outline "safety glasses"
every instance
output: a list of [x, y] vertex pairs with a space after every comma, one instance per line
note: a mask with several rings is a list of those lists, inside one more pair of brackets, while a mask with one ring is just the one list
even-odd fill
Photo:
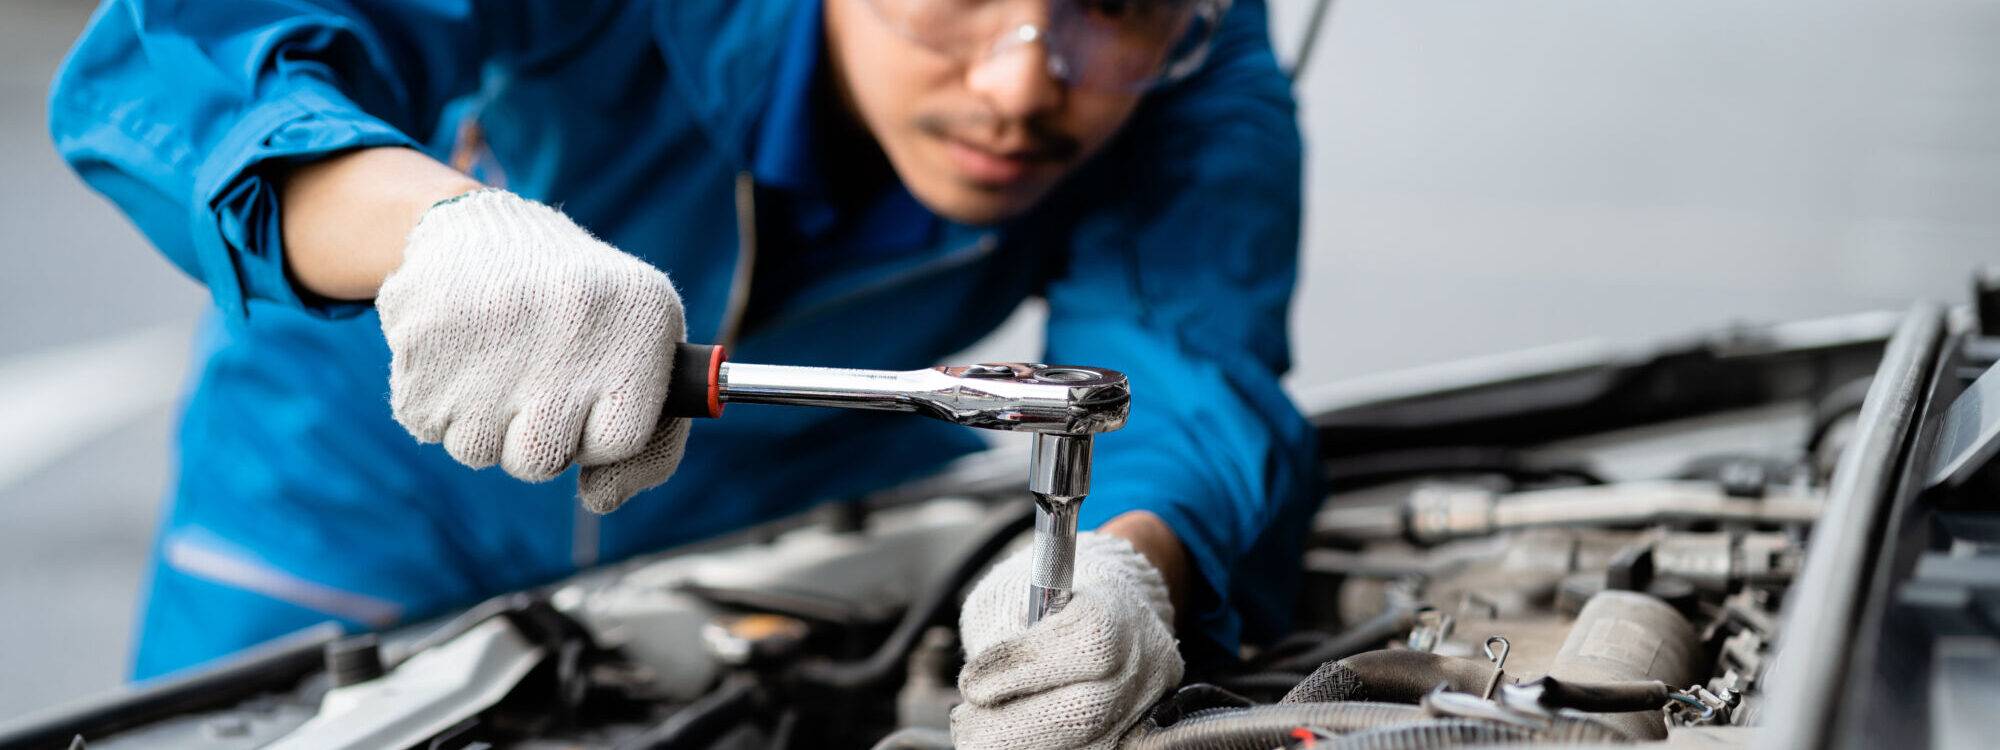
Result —
[[1039, 44], [1045, 48], [1049, 75], [1070, 86], [1108, 92], [1136, 92], [1184, 78], [1198, 69], [1206, 57], [1219, 23], [1232, 0], [864, 0], [886, 24], [911, 41], [968, 65], [980, 64], [1026, 45]]

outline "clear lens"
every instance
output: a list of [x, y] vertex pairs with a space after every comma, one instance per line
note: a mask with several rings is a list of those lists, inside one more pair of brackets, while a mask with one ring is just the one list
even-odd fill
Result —
[[1016, 14], [1020, 3], [1009, 0], [867, 0], [881, 19], [907, 38], [941, 53], [962, 58], [967, 51], [980, 48], [991, 43], [994, 34], [1007, 26], [1007, 16]]
[[1191, 74], [1205, 58], [1216, 27], [1231, 0], [867, 0], [883, 20], [907, 38], [936, 51], [972, 63], [1012, 47], [1018, 41], [1010, 39], [1023, 26], [1031, 25], [1046, 32], [1040, 40], [1048, 46], [1051, 73], [1072, 85], [1100, 90], [1133, 91]]
[[1183, 38], [1195, 16], [1196, 3], [1191, 0], [1072, 0], [1055, 2], [1050, 23], [1050, 47], [1052, 54], [1068, 63], [1070, 83], [1087, 88], [1115, 90], [1140, 89], [1162, 77], [1173, 65], [1177, 42]]

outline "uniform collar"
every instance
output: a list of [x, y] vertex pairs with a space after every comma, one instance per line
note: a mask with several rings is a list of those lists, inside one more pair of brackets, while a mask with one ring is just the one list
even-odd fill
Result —
[[[839, 220], [820, 158], [826, 120], [818, 109], [832, 99], [815, 90], [824, 84], [823, 0], [734, 0], [730, 2], [693, 2], [689, 0], [656, 0], [653, 15], [656, 41], [669, 69], [671, 88], [694, 113], [709, 138], [731, 157], [737, 171], [748, 171], [759, 186], [779, 189], [798, 199], [793, 206], [799, 227], [808, 237], [818, 236]], [[922, 241], [938, 221], [898, 184], [892, 184], [885, 199], [867, 207], [865, 216], [853, 217], [877, 241], [899, 246]]]

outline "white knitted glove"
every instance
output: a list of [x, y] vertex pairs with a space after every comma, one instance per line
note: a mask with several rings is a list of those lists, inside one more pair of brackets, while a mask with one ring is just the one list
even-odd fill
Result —
[[579, 496], [586, 507], [600, 513], [612, 511], [637, 492], [664, 482], [680, 462], [688, 427], [686, 419], [660, 420], [675, 344], [685, 339], [682, 302], [664, 272], [595, 238], [556, 209], [501, 190], [481, 190], [432, 207], [410, 233], [401, 265], [382, 284], [376, 303], [392, 357], [390, 383], [393, 417], [422, 443], [440, 442], [457, 461], [477, 469], [499, 463], [508, 474], [529, 481], [548, 481], [574, 463], [582, 465]]
[[1007, 748], [1111, 748], [1155, 701], [1180, 681], [1184, 667], [1172, 632], [1173, 612], [1162, 575], [1123, 538], [1088, 531], [1078, 536], [1072, 599], [1066, 607], [1029, 628], [1025, 626], [1031, 550], [1021, 550], [1000, 563], [975, 586], [961, 613], [960, 628], [968, 659], [958, 681], [964, 702], [951, 711], [952, 736], [959, 750]]

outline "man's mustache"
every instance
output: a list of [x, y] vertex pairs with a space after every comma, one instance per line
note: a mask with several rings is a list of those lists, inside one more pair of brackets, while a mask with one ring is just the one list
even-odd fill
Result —
[[932, 136], [984, 146], [997, 138], [992, 135], [1018, 129], [1025, 137], [1025, 143], [1014, 143], [1019, 139], [1010, 137], [1007, 146], [1010, 156], [1023, 151], [1030, 159], [1048, 161], [1068, 161], [1081, 151], [1081, 143], [1042, 120], [1004, 121], [996, 116], [984, 113], [952, 114], [933, 113], [918, 116], [914, 123], [918, 129]]

